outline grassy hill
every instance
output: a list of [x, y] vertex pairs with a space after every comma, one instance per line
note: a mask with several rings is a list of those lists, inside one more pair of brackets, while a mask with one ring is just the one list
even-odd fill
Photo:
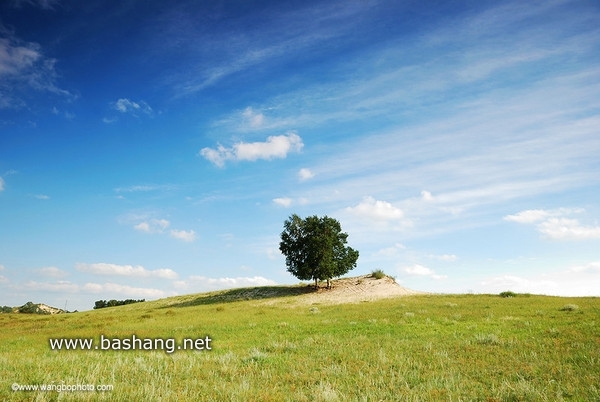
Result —
[[[177, 297], [85, 312], [47, 316], [0, 314], [0, 400], [96, 400], [117, 401], [140, 400], [292, 401], [379, 400], [455, 400], [520, 401], [600, 400], [600, 298], [568, 298], [519, 295], [509, 298], [492, 295], [411, 295], [339, 304], [327, 299], [310, 298], [306, 286], [240, 289]], [[143, 346], [156, 346], [169, 337], [181, 348], [184, 338], [202, 339], [203, 350], [144, 350]], [[56, 338], [94, 339], [91, 350], [57, 350], [52, 350], [49, 340]], [[64, 392], [12, 390], [27, 385], [48, 385], [63, 386]], [[106, 391], [68, 391], [68, 385], [112, 386]], [[139, 344], [138, 350], [125, 350], [123, 339], [131, 340], [134, 336], [149, 344]], [[113, 342], [120, 342], [121, 350], [102, 350]]]

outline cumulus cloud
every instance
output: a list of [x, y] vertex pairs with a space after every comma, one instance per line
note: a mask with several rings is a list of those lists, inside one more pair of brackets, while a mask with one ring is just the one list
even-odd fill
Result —
[[303, 143], [301, 137], [294, 133], [288, 133], [287, 135], [269, 136], [265, 142], [253, 142], [251, 143], [239, 142], [235, 144], [230, 148], [226, 148], [219, 144], [216, 149], [210, 148], [204, 148], [200, 151], [200, 155], [219, 167], [223, 167], [226, 161], [232, 160], [235, 161], [255, 161], [260, 159], [269, 160], [276, 158], [285, 158], [289, 152], [300, 152], [304, 144]]
[[557, 240], [577, 240], [600, 239], [600, 226], [586, 226], [582, 224], [576, 219], [565, 217], [572, 214], [585, 212], [583, 209], [572, 209], [563, 208], [554, 210], [525, 210], [513, 215], [506, 215], [503, 220], [524, 224], [535, 224], [538, 231], [547, 238]]
[[388, 221], [399, 220], [403, 218], [404, 214], [402, 210], [385, 201], [380, 201], [368, 196], [363, 199], [363, 201], [354, 207], [350, 207], [346, 208], [346, 211], [359, 217], [379, 221]]
[[552, 216], [552, 212], [544, 210], [525, 210], [513, 215], [508, 215], [504, 217], [504, 220], [519, 223], [534, 223], [544, 219], [550, 216]]
[[162, 233], [170, 224], [169, 220], [163, 219], [152, 219], [150, 220], [141, 222], [138, 224], [134, 225], [134, 229], [142, 232], [151, 233]]
[[417, 264], [409, 267], [405, 267], [403, 271], [407, 274], [413, 276], [424, 276], [429, 277], [436, 280], [447, 278], [447, 276], [443, 275], [438, 275], [431, 269], [421, 265]]
[[314, 177], [314, 174], [307, 168], [303, 168], [299, 170], [298, 174], [300, 181], [305, 181], [310, 179]]
[[574, 219], [560, 218], [551, 218], [542, 222], [538, 226], [538, 230], [544, 235], [549, 238], [559, 240], [577, 240], [600, 239], [600, 226], [584, 226], [580, 224], [578, 220]]
[[105, 275], [122, 276], [142, 278], [151, 278], [174, 279], [178, 276], [176, 272], [170, 269], [164, 269], [148, 270], [141, 266], [121, 265], [105, 263], [96, 263], [92, 264], [82, 263], [77, 263], [75, 267], [78, 271], [98, 275]]
[[274, 281], [261, 276], [247, 277], [234, 277], [212, 278], [201, 276], [190, 276], [188, 280], [201, 284], [207, 289], [233, 288], [242, 287], [267, 286], [278, 284]]
[[170, 233], [171, 237], [187, 242], [192, 242], [195, 240], [196, 236], [195, 232], [192, 230], [187, 231], [183, 230], [171, 230]]
[[517, 275], [503, 275], [491, 277], [483, 280], [480, 284], [485, 292], [493, 293], [497, 293], [508, 290], [521, 293], [546, 294], [560, 296], [598, 296], [600, 287], [600, 261], [594, 261], [583, 265], [573, 266], [563, 270], [525, 276]]

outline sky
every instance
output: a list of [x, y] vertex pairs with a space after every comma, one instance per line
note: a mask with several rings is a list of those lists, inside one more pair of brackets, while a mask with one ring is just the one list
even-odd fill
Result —
[[495, 293], [506, 291], [569, 296], [600, 295], [600, 3], [592, 0], [508, 1], [199, 1], [9, 0], [0, 2], [0, 305], [17, 306], [32, 300], [71, 310], [90, 310], [96, 300], [157, 298], [235, 287], [299, 283], [287, 270], [278, 246], [284, 222], [291, 214], [329, 216], [339, 220], [351, 246], [360, 253], [356, 268], [346, 275], [359, 276], [380, 268], [406, 288], [437, 293]]

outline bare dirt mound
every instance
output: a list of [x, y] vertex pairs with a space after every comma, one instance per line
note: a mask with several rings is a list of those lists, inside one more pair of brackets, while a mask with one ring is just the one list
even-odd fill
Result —
[[305, 294], [298, 296], [298, 302], [309, 304], [323, 303], [328, 304], [355, 303], [393, 297], [421, 294], [426, 294], [426, 292], [415, 291], [403, 287], [398, 284], [391, 278], [387, 276], [378, 280], [370, 275], [363, 276], [338, 279], [331, 282], [332, 285], [330, 289], [324, 287], [318, 289], [318, 291]]

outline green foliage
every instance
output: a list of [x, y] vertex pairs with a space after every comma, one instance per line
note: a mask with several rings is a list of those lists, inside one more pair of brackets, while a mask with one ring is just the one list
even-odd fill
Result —
[[372, 271], [371, 276], [376, 279], [381, 279], [387, 276], [386, 275], [381, 269], [377, 269], [377, 270]]
[[500, 297], [507, 298], [516, 297], [517, 295], [517, 294], [511, 291], [504, 291], [499, 294]]
[[312, 216], [302, 219], [298, 215], [294, 214], [284, 222], [284, 230], [281, 234], [280, 250], [286, 257], [287, 270], [300, 280], [314, 280], [316, 287], [319, 280], [328, 280], [343, 275], [356, 266], [359, 252], [346, 246], [348, 234], [341, 231], [340, 223], [336, 220], [327, 216], [322, 217]]
[[95, 302], [94, 309], [99, 309], [104, 308], [124, 305], [136, 303], [145, 302], [145, 299], [135, 300], [133, 299], [119, 300], [112, 299], [108, 301], [104, 300], [99, 300]]

